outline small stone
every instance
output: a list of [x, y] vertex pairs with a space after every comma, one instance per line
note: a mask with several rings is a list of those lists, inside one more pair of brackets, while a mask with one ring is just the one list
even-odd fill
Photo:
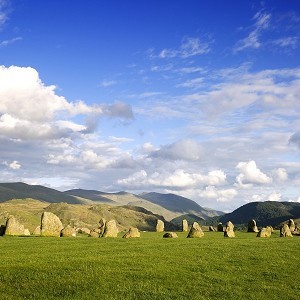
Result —
[[176, 233], [172, 232], [166, 232], [163, 236], [163, 238], [178, 238], [178, 235]]
[[138, 229], [133, 227], [131, 227], [128, 231], [123, 237], [124, 238], [138, 238], [140, 237], [140, 233]]

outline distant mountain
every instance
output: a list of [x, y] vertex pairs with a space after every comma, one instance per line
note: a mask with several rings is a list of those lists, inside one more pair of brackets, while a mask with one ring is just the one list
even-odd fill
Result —
[[186, 214], [190, 214], [206, 219], [210, 217], [218, 216], [224, 214], [223, 212], [210, 209], [204, 208], [195, 202], [187, 198], [173, 194], [169, 193], [170, 194], [164, 194], [152, 192], [148, 193], [144, 193], [140, 195], [140, 197], [158, 205], [159, 205], [168, 210], [172, 211], [181, 215]]
[[254, 219], [256, 220], [258, 226], [266, 226], [268, 225], [275, 226], [291, 218], [294, 219], [300, 218], [300, 203], [294, 202], [282, 202], [268, 201], [264, 202], [254, 202], [246, 204], [235, 210], [231, 213], [226, 214], [215, 219], [225, 224], [229, 220], [236, 224], [247, 224], [249, 220]]
[[71, 195], [68, 195], [53, 189], [38, 185], [30, 185], [20, 182], [16, 183], [0, 183], [0, 202], [2, 202], [13, 199], [21, 199], [30, 198], [44, 201], [52, 203], [59, 202], [64, 202], [72, 204], [79, 204], [85, 201]]
[[66, 191], [63, 193], [67, 196], [74, 196], [79, 197], [85, 199], [89, 199], [93, 201], [98, 202], [112, 204], [112, 205], [117, 203], [116, 202], [111, 200], [106, 197], [104, 197], [102, 196], [106, 194], [105, 193], [95, 190], [74, 189], [73, 189], [71, 190]]

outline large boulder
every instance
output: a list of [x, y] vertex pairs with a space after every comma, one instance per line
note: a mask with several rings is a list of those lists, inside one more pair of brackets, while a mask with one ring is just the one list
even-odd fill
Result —
[[106, 222], [103, 235], [101, 236], [105, 238], [108, 237], [115, 237], [113, 238], [117, 237], [119, 231], [117, 227], [116, 221], [115, 220], [111, 220], [107, 222]]
[[234, 228], [234, 226], [232, 222], [230, 221], [229, 220], [226, 224], [225, 230], [224, 233], [224, 237], [233, 238], [235, 237]]
[[291, 232], [295, 231], [295, 224], [293, 219], [289, 219], [288, 224], [289, 227]]
[[285, 225], [281, 226], [280, 231], [280, 237], [293, 237], [293, 236], [288, 225], [289, 224], [283, 224]]
[[138, 229], [137, 228], [131, 227], [123, 237], [124, 238], [138, 238], [140, 237], [140, 233]]
[[163, 221], [158, 219], [157, 222], [156, 228], [156, 232], [163, 232], [164, 230], [164, 222]]
[[69, 225], [66, 226], [66, 227], [61, 230], [61, 237], [76, 237], [76, 229], [72, 227]]
[[257, 237], [271, 237], [272, 231], [272, 227], [268, 226], [266, 227], [261, 228], [257, 234]]
[[178, 235], [174, 232], [166, 232], [163, 236], [163, 238], [178, 238]]
[[204, 234], [200, 226], [197, 222], [194, 222], [192, 225], [190, 230], [187, 236], [187, 238], [200, 238], [204, 236]]
[[258, 233], [259, 231], [257, 227], [256, 222], [253, 218], [252, 220], [249, 220], [248, 225], [248, 232], [254, 232]]
[[14, 216], [9, 216], [7, 220], [6, 225], [5, 235], [14, 236], [24, 235], [24, 231], [25, 229], [23, 224], [22, 226]]
[[217, 228], [218, 233], [219, 232], [223, 232], [224, 230], [223, 225], [220, 221], [220, 223], [218, 223]]
[[41, 219], [41, 236], [47, 236], [60, 237], [61, 230], [64, 228], [61, 221], [58, 216], [50, 212], [43, 212]]
[[188, 230], [188, 221], [185, 219], [183, 219], [182, 222], [182, 230], [183, 232], [187, 232]]

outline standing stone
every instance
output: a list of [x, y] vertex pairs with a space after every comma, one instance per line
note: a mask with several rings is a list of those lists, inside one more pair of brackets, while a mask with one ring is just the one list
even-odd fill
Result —
[[188, 230], [188, 221], [185, 219], [183, 219], [182, 222], [182, 230], [183, 232], [187, 232]]
[[263, 227], [257, 234], [257, 237], [271, 237], [272, 229], [270, 226], [265, 227], [267, 228]]
[[158, 219], [157, 222], [156, 228], [156, 232], [163, 232], [164, 230], [164, 222], [163, 221]]
[[102, 236], [104, 232], [106, 223], [106, 220], [103, 218], [101, 218], [99, 222], [99, 235]]
[[41, 236], [51, 236], [60, 237], [61, 230], [63, 229], [63, 226], [61, 221], [58, 216], [50, 212], [45, 212], [42, 214], [41, 221]]
[[20, 224], [14, 216], [9, 216], [7, 220], [6, 225], [5, 235], [16, 236], [20, 235], [24, 235], [24, 230], [25, 230], [24, 226]]
[[33, 232], [33, 235], [39, 235], [37, 236], [41, 235], [41, 227], [39, 226], [37, 226]]
[[163, 238], [178, 238], [178, 235], [174, 232], [166, 232], [163, 236]]
[[234, 226], [232, 222], [230, 221], [229, 221], [226, 223], [226, 227], [224, 233], [224, 237], [233, 238], [235, 237], [235, 234], [233, 228], [234, 230]]
[[106, 221], [104, 232], [102, 236], [103, 237], [117, 237], [117, 235], [119, 231], [117, 227], [116, 221], [115, 220], [111, 220], [107, 222]]
[[284, 224], [280, 229], [280, 237], [293, 237], [289, 227], [287, 224]]
[[220, 221], [220, 223], [218, 223], [217, 228], [218, 233], [219, 232], [223, 232], [224, 230], [223, 225]]
[[204, 236], [204, 234], [200, 226], [197, 222], [194, 222], [187, 236], [187, 238], [200, 238]]
[[293, 219], [289, 219], [288, 224], [289, 227], [291, 232], [295, 231], [295, 224]]
[[249, 221], [248, 224], [248, 232], [254, 232], [258, 233], [259, 231], [257, 227], [256, 223], [257, 222], [253, 219]]
[[133, 227], [131, 227], [128, 231], [123, 237], [124, 238], [138, 238], [140, 237], [140, 233], [138, 229]]
[[61, 230], [61, 237], [76, 237], [76, 229], [72, 227], [69, 225], [66, 226], [66, 227]]
[[215, 232], [216, 231], [214, 227], [213, 226], [209, 226], [209, 231], [211, 231]]

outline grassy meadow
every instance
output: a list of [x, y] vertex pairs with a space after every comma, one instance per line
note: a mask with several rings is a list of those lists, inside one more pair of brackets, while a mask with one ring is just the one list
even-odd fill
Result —
[[300, 263], [300, 237], [288, 238], [279, 238], [279, 232], [274, 232], [271, 238], [258, 238], [252, 233], [237, 232], [235, 239], [225, 239], [220, 232], [206, 232], [202, 239], [187, 239], [185, 233], [178, 233], [179, 239], [162, 239], [162, 233], [142, 233], [141, 239], [97, 239], [84, 237], [70, 238], [10, 237], [0, 237], [0, 300], [17, 299], [236, 299], [300, 299], [299, 269]]

